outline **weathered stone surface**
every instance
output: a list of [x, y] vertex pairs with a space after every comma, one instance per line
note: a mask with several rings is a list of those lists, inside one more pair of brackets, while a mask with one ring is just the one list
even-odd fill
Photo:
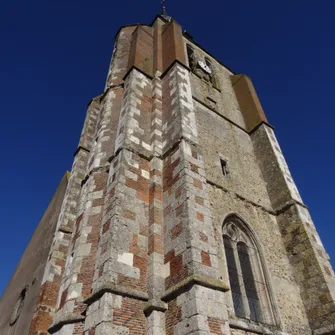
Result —
[[[63, 177], [39, 224], [38, 225], [31, 240], [22, 257], [9, 284], [0, 301], [0, 334], [7, 334], [11, 333], [16, 334], [26, 334], [33, 319], [33, 327], [48, 327], [53, 320], [48, 314], [48, 309], [39, 312], [40, 319], [38, 319], [35, 311], [38, 304], [42, 303], [40, 298], [39, 298], [43, 283], [43, 279], [50, 249], [53, 241], [58, 218], [68, 183], [69, 174], [67, 172]], [[12, 313], [21, 293], [26, 287], [27, 290], [23, 306], [16, 322], [10, 327], [10, 321]], [[53, 304], [57, 299], [58, 290], [49, 295], [45, 304]], [[54, 278], [62, 271], [58, 268], [54, 268], [49, 272], [49, 276]], [[64, 236], [64, 233], [58, 233]]]
[[[271, 127], [267, 121], [250, 80], [244, 75], [236, 75], [183, 34], [179, 24], [158, 16], [151, 25], [135, 25], [121, 28], [118, 33], [104, 92], [90, 102], [66, 191], [63, 188], [64, 199], [57, 198], [57, 208], [49, 223], [42, 221], [38, 229], [50, 229], [41, 267], [33, 266], [40, 275], [34, 298], [27, 296], [23, 309], [28, 312], [11, 326], [7, 309], [0, 317], [0, 333], [14, 328], [28, 330], [30, 335], [54, 334], [61, 335], [145, 335], [186, 335], [191, 334], [244, 335], [255, 334], [296, 335], [325, 334], [333, 331], [335, 314], [335, 277], [328, 258], [306, 207], [303, 203]], [[26, 283], [16, 273], [9, 287], [18, 295]], [[14, 309], [14, 298], [7, 289], [0, 310], [4, 311], [6, 302]], [[32, 274], [23, 266], [31, 259], [25, 254], [17, 272]], [[40, 244], [40, 236], [35, 234], [29, 250]]]

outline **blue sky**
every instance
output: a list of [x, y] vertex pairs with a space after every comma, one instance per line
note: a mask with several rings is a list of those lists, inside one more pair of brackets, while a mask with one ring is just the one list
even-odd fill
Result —
[[[66, 169], [70, 169], [89, 100], [102, 92], [112, 51], [115, 33], [121, 25], [133, 23], [149, 23], [160, 10], [160, 0], [96, 1], [81, 0], [33, 1], [14, 0], [0, 2], [0, 76], [1, 122], [0, 140], [2, 144], [0, 171], [2, 177], [0, 197], [1, 220], [0, 251], [1, 274], [0, 279], [0, 294], [2, 293], [55, 189]], [[335, 259], [333, 212], [333, 193], [335, 188], [334, 165], [334, 98], [335, 54], [334, 43], [335, 21], [335, 6], [333, 1], [325, 0], [318, 2], [309, 0], [281, 1], [227, 1], [167, 0], [168, 12], [193, 36], [196, 41], [237, 73], [246, 73], [252, 78], [269, 121], [275, 126], [278, 139], [304, 201], [308, 205], [323, 242], [331, 258]]]

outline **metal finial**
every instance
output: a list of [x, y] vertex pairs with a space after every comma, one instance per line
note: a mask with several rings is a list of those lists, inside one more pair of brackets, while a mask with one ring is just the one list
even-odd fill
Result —
[[166, 7], [166, 0], [161, 0], [162, 8], [162, 14], [163, 16], [167, 16]]

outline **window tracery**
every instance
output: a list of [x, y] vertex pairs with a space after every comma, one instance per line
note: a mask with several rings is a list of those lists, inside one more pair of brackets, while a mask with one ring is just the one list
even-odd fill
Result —
[[226, 258], [233, 305], [236, 316], [256, 322], [261, 323], [273, 324], [274, 320], [268, 288], [264, 276], [263, 267], [256, 242], [253, 237], [246, 224], [238, 216], [232, 215], [225, 220], [223, 227], [223, 241]]

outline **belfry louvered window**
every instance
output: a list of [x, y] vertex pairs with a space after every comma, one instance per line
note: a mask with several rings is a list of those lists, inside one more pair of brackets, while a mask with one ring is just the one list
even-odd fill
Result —
[[261, 323], [273, 324], [274, 318], [271, 307], [271, 303], [268, 290], [264, 276], [262, 264], [257, 246], [247, 226], [239, 217], [232, 215], [227, 218], [223, 226], [223, 239], [231, 291], [231, 295], [235, 316]]

